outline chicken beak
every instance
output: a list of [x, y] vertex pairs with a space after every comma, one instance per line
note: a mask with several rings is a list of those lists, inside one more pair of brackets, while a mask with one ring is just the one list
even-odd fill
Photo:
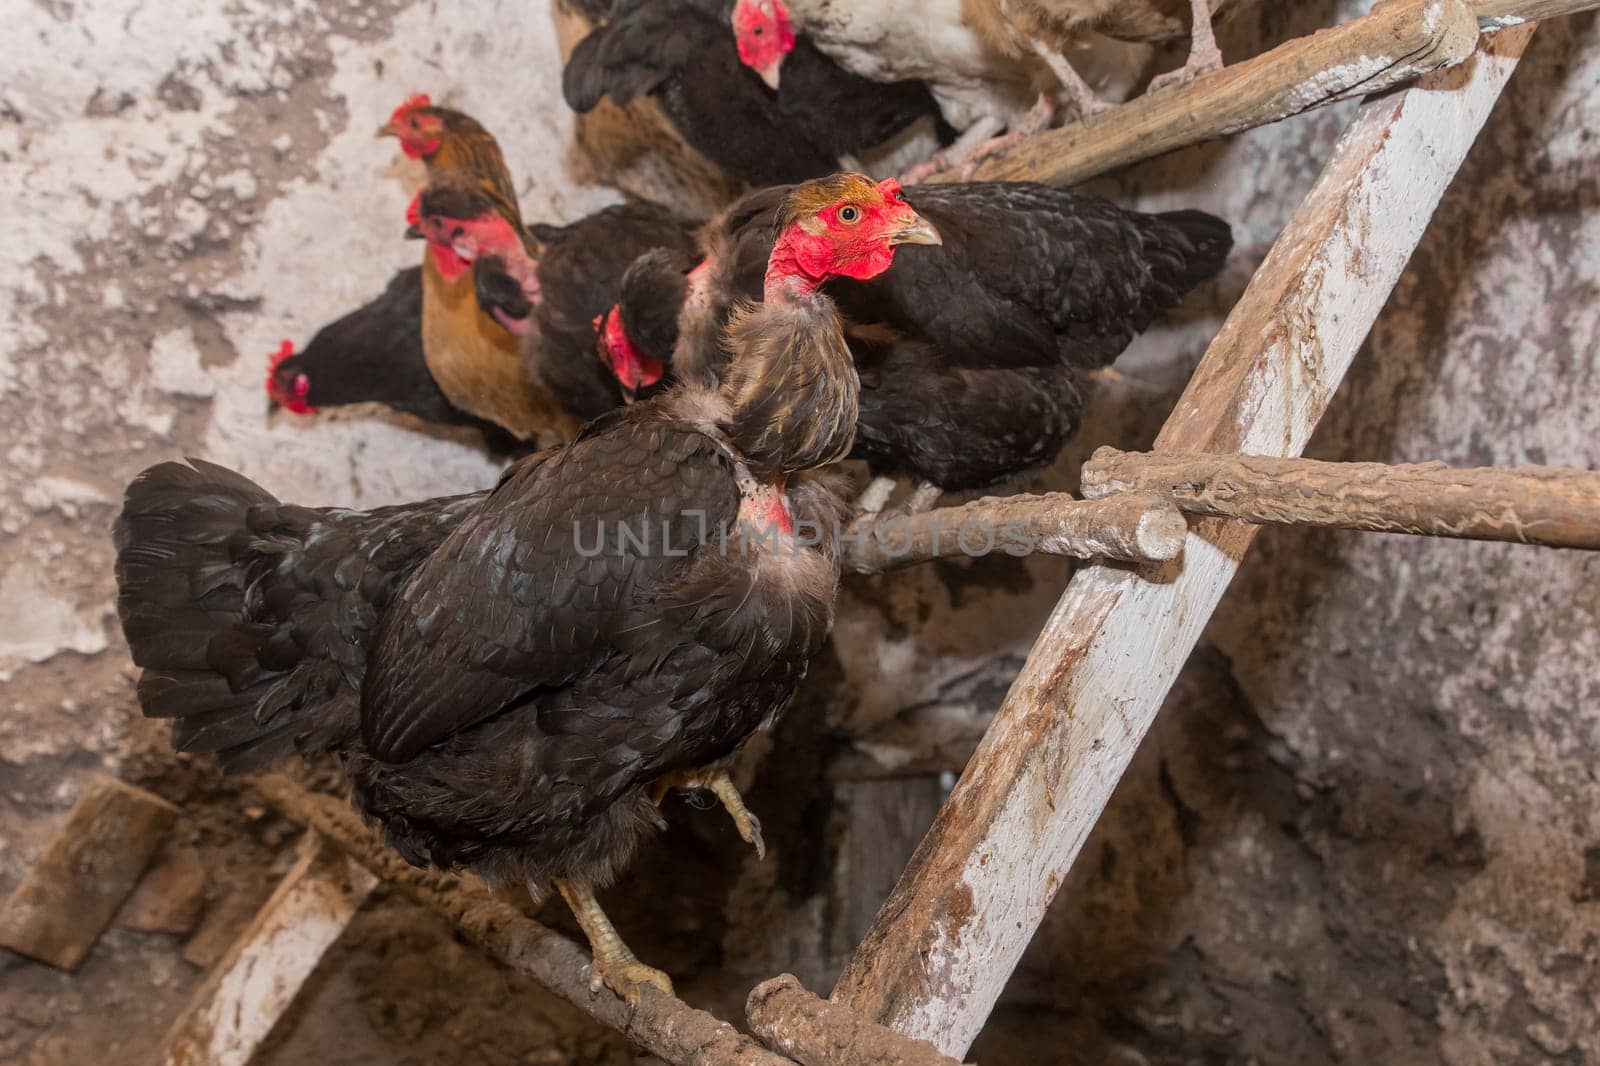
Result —
[[763, 82], [773, 91], [780, 91], [780, 78], [781, 62], [775, 62], [763, 68], [758, 72]]
[[419, 225], [415, 224], [410, 224], [406, 229], [404, 235], [405, 239], [412, 240], [424, 239], [424, 235]]
[[907, 220], [889, 234], [890, 245], [912, 244], [941, 246], [942, 240], [937, 230], [924, 218], [912, 212]]
[[385, 124], [378, 129], [375, 136], [381, 138], [388, 136], [399, 137], [399, 131], [392, 121]]

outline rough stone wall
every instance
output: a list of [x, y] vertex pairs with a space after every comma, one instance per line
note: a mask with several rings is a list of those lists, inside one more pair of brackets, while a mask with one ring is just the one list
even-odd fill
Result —
[[[369, 133], [404, 94], [420, 89], [477, 113], [505, 143], [528, 215], [561, 221], [607, 201], [559, 97], [558, 21], [539, 4], [478, 0], [448, 5], [89, 0], [22, 7], [0, 65], [0, 172], [8, 189], [0, 320], [0, 891], [17, 883], [94, 768], [148, 784], [190, 811], [173, 843], [198, 848], [212, 872], [204, 928], [238, 926], [282, 870], [293, 833], [204, 763], [167, 753], [164, 726], [138, 718], [111, 604], [109, 526], [122, 485], [145, 464], [186, 453], [215, 458], [304, 503], [368, 504], [486, 484], [495, 468], [473, 445], [366, 414], [268, 423], [260, 386], [266, 353], [370, 296], [416, 253], [395, 224], [417, 173]], [[1596, 693], [1597, 563], [1575, 552], [1268, 530], [1256, 547], [974, 1053], [984, 1062], [1580, 1062], [1600, 1059], [1600, 840]], [[645, 957], [674, 971], [690, 999], [731, 1015], [752, 983], [784, 968], [825, 990], [896, 866], [938, 798], [936, 782], [816, 786], [844, 736], [911, 709], [958, 718], [992, 709], [1070, 571], [1059, 559], [941, 564], [848, 586], [832, 652], [762, 752], [751, 797], [774, 853], [758, 865], [719, 820], [675, 806], [672, 829], [612, 894], [619, 926]], [[1597, 341], [1600, 29], [1584, 17], [1541, 31], [1312, 445], [1322, 458], [1600, 465]], [[499, 971], [402, 901], [379, 896], [343, 938], [275, 1036], [265, 1062], [628, 1062], [625, 1045]], [[1105, 384], [1073, 453], [1029, 484], [1063, 486], [1095, 444], [1145, 445], [1205, 344], [1320, 166], [1350, 109], [1344, 106], [1136, 168], [1095, 188], [1146, 208], [1205, 207], [1235, 222], [1239, 248], [1226, 275], [1139, 342], [1118, 366], [1153, 388]], [[198, 978], [176, 938], [113, 929], [74, 977], [0, 956], [0, 1062], [132, 1061], [149, 1050]], [[1240, 56], [1362, 8], [1349, 1], [1258, 6], [1223, 30], [1226, 53]], [[630, 188], [666, 191], [663, 173], [636, 161]]]

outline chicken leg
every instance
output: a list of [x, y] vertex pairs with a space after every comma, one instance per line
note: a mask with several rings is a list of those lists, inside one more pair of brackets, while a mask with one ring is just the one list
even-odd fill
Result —
[[591, 886], [562, 878], [555, 878], [554, 884], [571, 910], [590, 943], [592, 954], [590, 992], [598, 992], [603, 985], [632, 1004], [637, 1004], [642, 984], [650, 984], [669, 995], [673, 994], [672, 982], [666, 973], [642, 963], [624, 943], [599, 904]]
[[715, 795], [732, 819], [742, 839], [754, 847], [759, 860], [765, 857], [765, 845], [760, 821], [747, 807], [727, 771], [722, 769], [703, 769], [673, 773], [654, 783], [651, 799], [658, 806], [668, 791], [674, 788], [689, 789], [707, 789]]
[[[981, 164], [989, 158], [1007, 150], [1017, 144], [1050, 128], [1059, 106], [1049, 93], [1042, 93], [1028, 112], [1012, 124], [1004, 134], [987, 138], [963, 147], [966, 136], [929, 160], [907, 171], [901, 178], [902, 184], [916, 184], [937, 175], [957, 170], [959, 181], [970, 181]], [[997, 123], [987, 121], [974, 125], [973, 129], [992, 130], [998, 128]]]
[[1150, 82], [1147, 92], [1156, 92], [1183, 85], [1202, 75], [1222, 68], [1224, 64], [1222, 55], [1216, 41], [1210, 8], [1209, 0], [1190, 0], [1192, 14], [1191, 43], [1190, 54], [1184, 66], [1157, 77]]
[[[1081, 120], [1086, 120], [1116, 106], [1101, 98], [1065, 56], [1039, 40], [1033, 40], [1031, 44], [1035, 52], [1048, 66], [1059, 82], [1062, 95]], [[1202, 5], [1206, 0], [1191, 0]]]
[[912, 166], [901, 174], [899, 179], [903, 185], [911, 185], [920, 183], [935, 175], [951, 170], [974, 158], [984, 147], [996, 139], [996, 135], [1004, 128], [1004, 123], [995, 116], [987, 115], [980, 118], [970, 126], [951, 144], [923, 162]]

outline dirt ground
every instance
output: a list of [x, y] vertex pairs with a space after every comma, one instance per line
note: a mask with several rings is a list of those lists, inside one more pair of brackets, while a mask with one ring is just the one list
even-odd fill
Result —
[[[586, 151], [559, 94], [559, 24], [543, 3], [306, 3], [86, 0], [26, 5], [7, 25], [17, 43], [0, 60], [0, 162], [10, 239], [0, 245], [0, 748], [0, 892], [22, 879], [94, 771], [112, 772], [184, 807], [167, 850], [197, 849], [207, 872], [205, 911], [187, 936], [112, 928], [71, 976], [0, 952], [0, 1062], [141, 1062], [204, 973], [183, 955], [240, 929], [289, 863], [298, 833], [206, 760], [172, 755], [162, 725], [139, 718], [112, 605], [110, 525], [123, 484], [150, 462], [191, 453], [236, 467], [280, 494], [310, 504], [366, 505], [487, 485], [496, 466], [468, 437], [448, 438], [366, 411], [313, 420], [266, 419], [260, 385], [266, 354], [370, 297], [417, 252], [395, 225], [416, 173], [369, 132], [413, 90], [476, 113], [505, 143], [528, 217], [561, 222], [614, 199], [612, 163]], [[1258, 541], [971, 1056], [982, 1063], [1580, 1063], [1600, 1061], [1600, 561], [1580, 553], [1405, 538], [1268, 530]], [[734, 1017], [751, 985], [784, 969], [825, 992], [938, 802], [940, 781], [830, 782], [851, 738], [918, 715], [979, 722], [998, 702], [1070, 572], [1063, 561], [994, 559], [848, 582], [833, 643], [793, 709], [751, 756], [749, 801], [765, 825], [769, 857], [759, 864], [717, 812], [669, 804], [670, 828], [606, 897], [624, 936], [695, 1004]], [[1600, 26], [1587, 15], [1541, 29], [1312, 443], [1319, 458], [1600, 468]], [[273, 1034], [265, 1064], [629, 1063], [627, 1043], [486, 960], [430, 915], [379, 888]], [[1225, 274], [1137, 342], [1118, 367], [1147, 386], [1103, 385], [1071, 454], [1023, 486], [1067, 487], [1094, 446], [1143, 447], [1349, 117], [1348, 104], [1139, 166], [1093, 189], [1148, 210], [1199, 206], [1234, 222], [1238, 248]], [[1237, 57], [1363, 9], [1363, 3], [1322, 1], [1252, 8], [1222, 30], [1224, 52]], [[661, 163], [631, 158], [618, 181], [689, 206], [718, 191]]]

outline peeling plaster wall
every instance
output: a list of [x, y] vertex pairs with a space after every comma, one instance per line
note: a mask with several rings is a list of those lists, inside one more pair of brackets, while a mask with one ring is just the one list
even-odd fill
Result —
[[[370, 412], [268, 422], [260, 385], [267, 352], [370, 297], [417, 254], [396, 221], [419, 174], [370, 133], [403, 95], [419, 89], [478, 114], [506, 145], [527, 215], [561, 222], [614, 199], [559, 93], [559, 44], [571, 31], [540, 4], [471, 0], [449, 5], [90, 0], [17, 6], [0, 66], [0, 174], [8, 193], [0, 270], [0, 888], [16, 884], [94, 768], [123, 774], [186, 805], [176, 842], [200, 849], [212, 871], [205, 923], [240, 923], [280, 874], [293, 833], [204, 763], [169, 754], [163, 725], [138, 718], [112, 606], [110, 522], [125, 481], [151, 462], [191, 453], [229, 464], [301, 503], [374, 504], [488, 484], [496, 469], [468, 437], [439, 436]], [[1256, 547], [974, 1053], [984, 1062], [1579, 1062], [1600, 1060], [1600, 858], [1599, 563], [1587, 555], [1401, 538], [1267, 531]], [[613, 893], [623, 934], [696, 1002], [733, 1015], [753, 982], [785, 968], [825, 990], [938, 794], [920, 786], [818, 789], [834, 734], [866, 730], [911, 706], [956, 718], [993, 709], [1071, 570], [1063, 560], [933, 565], [847, 585], [833, 646], [787, 720], [760, 742], [752, 792], [774, 854], [758, 865], [720, 823], [676, 807], [671, 831]], [[1600, 465], [1600, 215], [1600, 30], [1591, 16], [1541, 30], [1312, 445], [1325, 458]], [[626, 1046], [511, 980], [405, 904], [379, 892], [278, 1029], [264, 1062], [623, 1062]], [[1202, 206], [1234, 221], [1239, 248], [1225, 276], [1140, 340], [1118, 366], [1145, 386], [1105, 383], [1072, 454], [1026, 486], [1066, 487], [1094, 445], [1147, 445], [1193, 364], [1316, 172], [1351, 109], [1346, 105], [1141, 166], [1093, 187], [1149, 209]], [[199, 977], [174, 938], [113, 928], [75, 977], [0, 957], [0, 1062], [130, 1061], [150, 1050]], [[1361, 10], [1359, 0], [1250, 8], [1222, 30], [1224, 51], [1241, 56]], [[849, 820], [895, 824], [879, 862], [850, 844]], [[630, 156], [629, 188], [684, 195], [658, 166]]]

